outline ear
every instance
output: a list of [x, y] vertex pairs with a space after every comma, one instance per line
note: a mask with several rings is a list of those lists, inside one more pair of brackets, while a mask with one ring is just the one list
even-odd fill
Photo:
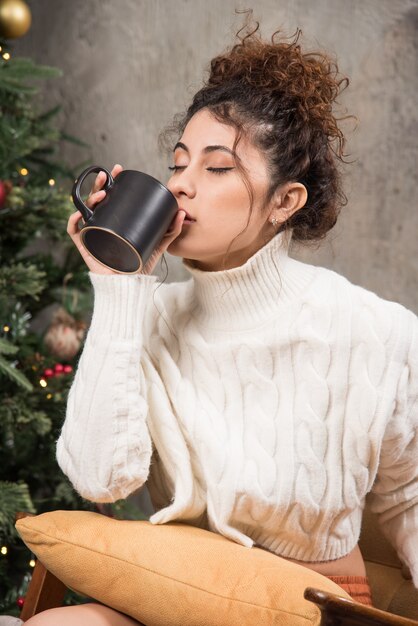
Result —
[[305, 205], [308, 197], [308, 194], [306, 188], [302, 183], [296, 182], [289, 182], [278, 188], [273, 197], [272, 202], [272, 210], [269, 217], [269, 221], [274, 218], [280, 223], [282, 223], [291, 217], [291, 215], [297, 211]]

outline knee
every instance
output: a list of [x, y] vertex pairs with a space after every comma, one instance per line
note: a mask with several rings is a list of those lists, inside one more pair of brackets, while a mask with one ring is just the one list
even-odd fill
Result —
[[32, 617], [24, 623], [24, 626], [103, 626], [144, 626], [132, 618], [109, 607], [96, 602], [86, 602], [88, 603], [78, 605], [59, 607], [43, 611]]
[[[84, 626], [83, 615], [86, 611], [84, 605], [78, 605], [74, 606], [64, 606], [45, 610], [35, 615], [24, 622], [24, 626]], [[85, 624], [88, 624], [88, 620], [86, 620]]]
[[33, 626], [44, 626], [55, 623], [61, 623], [59, 620], [62, 610], [68, 607], [60, 607], [58, 608], [48, 609], [36, 614], [23, 623], [24, 625]]

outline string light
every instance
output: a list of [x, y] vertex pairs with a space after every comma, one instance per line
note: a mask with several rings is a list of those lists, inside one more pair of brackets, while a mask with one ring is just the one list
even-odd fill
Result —
[[49, 178], [49, 182], [48, 180], [50, 186], [54, 186], [55, 184], [55, 180], [51, 178], [50, 180]]
[[29, 561], [29, 565], [32, 567], [35, 567], [36, 563], [34, 559], [32, 559]]
[[47, 399], [51, 399], [53, 397], [51, 393], [48, 393], [46, 397]]
[[2, 55], [4, 60], [9, 60], [11, 57], [11, 55], [7, 52]]
[[20, 173], [22, 176], [26, 176], [28, 174], [28, 170], [26, 168], [22, 168], [20, 171]]
[[8, 551], [7, 546], [2, 546], [0, 550], [0, 551], [2, 555], [6, 555]]
[[10, 327], [7, 325], [6, 324], [3, 328], [3, 331], [7, 333], [8, 332], [10, 331]]
[[46, 387], [47, 385], [47, 381], [44, 379], [40, 379], [39, 383], [42, 387]]

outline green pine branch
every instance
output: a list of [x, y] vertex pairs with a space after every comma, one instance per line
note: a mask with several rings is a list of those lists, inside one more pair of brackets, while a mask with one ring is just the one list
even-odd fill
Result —
[[[67, 230], [68, 218], [75, 209], [68, 192], [46, 185], [33, 187], [29, 185], [24, 187], [14, 186], [7, 198], [7, 204], [0, 212], [0, 257], [4, 255], [3, 260], [15, 257], [19, 255], [24, 255], [24, 249], [28, 243], [33, 243], [35, 239], [48, 237], [55, 241], [69, 241]], [[20, 225], [16, 229], [16, 223]]]
[[[28, 81], [60, 77], [64, 74], [61, 69], [34, 63], [32, 59], [13, 57], [7, 61], [0, 58], [0, 179], [7, 178], [12, 171], [16, 177], [21, 167], [38, 166], [36, 171], [41, 174], [38, 183], [43, 179], [46, 183], [51, 176], [61, 176], [65, 178], [74, 180], [76, 176], [75, 172], [71, 168], [56, 161], [42, 161], [39, 153], [45, 149], [51, 153], [56, 151], [60, 141], [67, 141], [82, 147], [90, 147], [87, 143], [54, 127], [51, 123], [57, 114], [62, 110], [62, 106], [58, 104], [41, 114], [35, 101], [35, 97], [39, 90], [37, 86], [29, 85]], [[33, 180], [35, 172], [31, 173]]]
[[63, 73], [61, 69], [44, 65], [38, 65], [31, 58], [17, 57], [13, 57], [8, 61], [1, 60], [0, 64], [0, 99], [2, 95], [1, 92], [22, 95], [33, 95], [39, 92], [38, 86], [31, 86], [27, 84], [27, 80], [61, 77]]
[[16, 354], [18, 351], [18, 347], [14, 346], [4, 339], [0, 338], [0, 374], [8, 378], [28, 391], [33, 391], [33, 386], [24, 374], [18, 370], [2, 356], [3, 354], [10, 355]]
[[7, 481], [0, 481], [0, 540], [3, 542], [13, 542], [19, 537], [15, 528], [15, 514], [19, 511], [25, 511], [31, 513], [36, 513], [29, 491], [28, 485], [22, 481], [15, 483]]
[[16, 297], [29, 296], [35, 300], [39, 300], [39, 294], [47, 287], [47, 277], [45, 272], [38, 269], [35, 265], [21, 262], [17, 262], [10, 265], [0, 267], [0, 293], [7, 292], [9, 297]]

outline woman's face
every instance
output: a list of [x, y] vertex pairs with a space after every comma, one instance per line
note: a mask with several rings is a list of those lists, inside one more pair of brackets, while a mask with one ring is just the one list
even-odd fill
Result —
[[[166, 185], [176, 198], [179, 208], [183, 208], [195, 221], [190, 224], [183, 224], [181, 234], [167, 247], [170, 254], [192, 260], [197, 268], [210, 271], [233, 268], [241, 265], [270, 239], [276, 232], [268, 220], [269, 212], [261, 212], [261, 204], [269, 183], [266, 163], [261, 153], [242, 136], [236, 151], [247, 172], [254, 194], [253, 208], [248, 227], [234, 242], [229, 251], [225, 266], [221, 267], [226, 250], [233, 239], [246, 227], [250, 208], [250, 199], [247, 189], [231, 154], [236, 132], [234, 128], [220, 123], [205, 109], [201, 109], [189, 121], [173, 153], [175, 170]], [[217, 173], [217, 168], [226, 169]]]

